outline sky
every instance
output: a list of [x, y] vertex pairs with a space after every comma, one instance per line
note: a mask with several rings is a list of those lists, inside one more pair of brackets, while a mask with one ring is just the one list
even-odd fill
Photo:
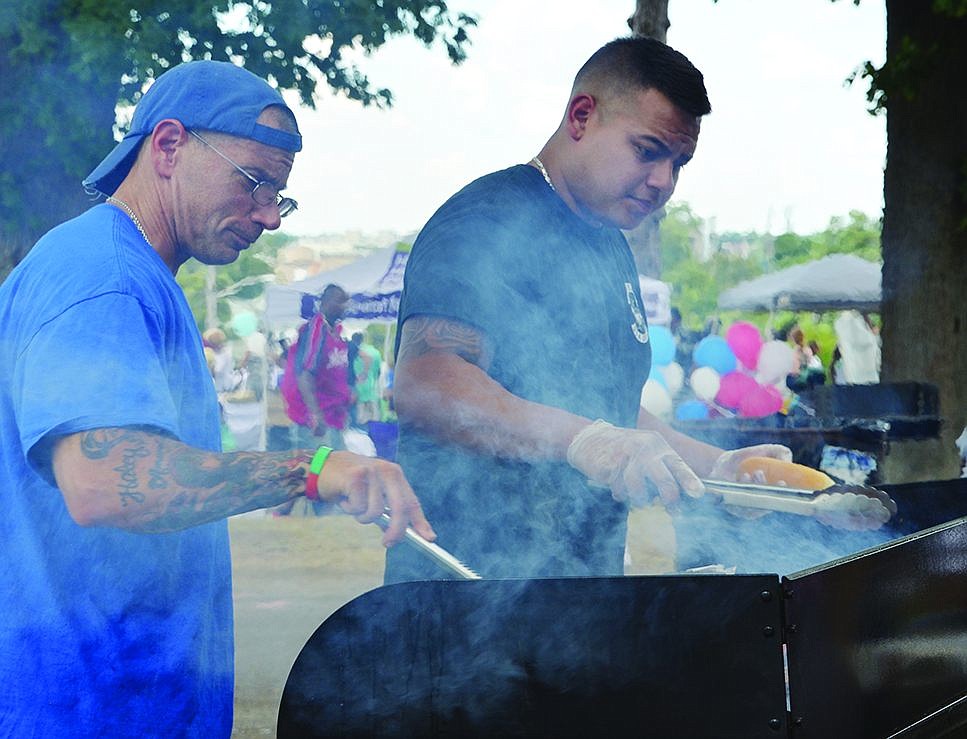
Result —
[[[351, 230], [412, 232], [418, 230], [444, 200], [472, 179], [534, 157], [560, 122], [575, 72], [594, 51], [609, 40], [628, 33], [626, 20], [634, 9], [634, 0], [454, 0], [450, 6], [479, 16], [466, 62], [453, 67], [442, 48], [428, 48], [411, 38], [394, 39], [370, 57], [359, 57], [360, 66], [376, 86], [391, 88], [396, 101], [392, 109], [367, 108], [320, 88], [316, 110], [297, 109], [305, 144], [290, 177], [288, 193], [300, 202], [300, 210], [284, 222], [283, 231], [298, 236]], [[704, 121], [695, 159], [684, 169], [672, 202], [685, 202], [716, 231], [815, 232], [855, 209], [877, 218], [882, 212], [882, 179], [886, 150], [885, 118], [868, 114], [863, 81], [848, 88], [844, 80], [864, 61], [882, 64], [885, 44], [884, 0], [864, 0], [858, 7], [848, 0], [670, 0], [668, 43], [686, 55], [703, 72], [713, 111]]]

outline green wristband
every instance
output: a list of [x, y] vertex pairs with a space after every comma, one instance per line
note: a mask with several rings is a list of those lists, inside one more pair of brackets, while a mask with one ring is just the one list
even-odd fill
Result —
[[332, 448], [324, 446], [320, 446], [315, 453], [311, 460], [309, 469], [312, 474], [319, 475], [321, 472], [326, 461], [333, 450]]

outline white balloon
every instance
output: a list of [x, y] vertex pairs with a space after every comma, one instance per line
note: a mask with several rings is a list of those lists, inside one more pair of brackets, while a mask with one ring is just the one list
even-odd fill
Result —
[[654, 380], [648, 380], [643, 387], [641, 397], [641, 404], [648, 412], [657, 417], [664, 419], [670, 419], [673, 405], [672, 399], [669, 393], [661, 384]]
[[689, 383], [696, 397], [702, 400], [713, 400], [719, 391], [720, 383], [720, 377], [718, 373], [710, 367], [703, 366], [694, 370], [690, 376]]
[[678, 394], [682, 388], [684, 381], [684, 371], [680, 364], [676, 362], [672, 362], [659, 368], [665, 380], [669, 394], [673, 397]]
[[760, 352], [755, 377], [760, 384], [767, 385], [779, 384], [784, 381], [786, 377], [792, 370], [794, 362], [794, 352], [791, 346], [784, 342], [775, 339], [764, 344]]

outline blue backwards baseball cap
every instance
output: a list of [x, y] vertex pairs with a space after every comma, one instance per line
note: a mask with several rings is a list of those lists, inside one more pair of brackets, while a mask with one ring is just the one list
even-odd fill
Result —
[[179, 120], [186, 128], [215, 131], [252, 140], [296, 153], [302, 149], [302, 136], [257, 123], [259, 116], [269, 106], [288, 108], [279, 92], [258, 76], [232, 63], [211, 61], [193, 61], [181, 64], [160, 75], [137, 104], [130, 129], [121, 141], [83, 181], [84, 188], [108, 195], [112, 195], [127, 175], [135, 160], [139, 146], [160, 121], [169, 118]]

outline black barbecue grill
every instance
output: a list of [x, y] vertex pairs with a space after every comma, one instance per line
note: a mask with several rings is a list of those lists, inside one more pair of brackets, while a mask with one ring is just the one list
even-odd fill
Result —
[[277, 736], [406, 737], [780, 737], [838, 739], [894, 737], [911, 739], [967, 737], [967, 480], [886, 487], [899, 506], [894, 540], [794, 574], [680, 575], [628, 577], [414, 582], [380, 588], [353, 600], [326, 620], [309, 640], [293, 666], [282, 697]]

